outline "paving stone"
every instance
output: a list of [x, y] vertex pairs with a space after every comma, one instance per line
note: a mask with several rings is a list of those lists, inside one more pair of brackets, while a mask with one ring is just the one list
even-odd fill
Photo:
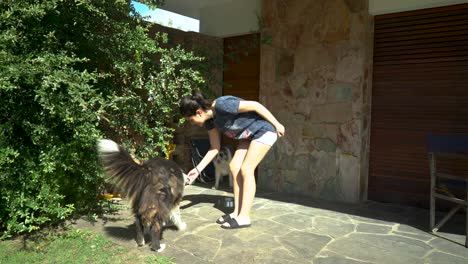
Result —
[[[246, 249], [253, 248], [258, 249], [258, 247], [256, 246], [252, 247], [251, 243], [245, 242], [245, 238], [241, 238], [237, 236], [230, 233], [225, 232], [227, 236], [222, 237], [221, 240], [222, 243], [220, 252], [221, 251], [225, 252], [227, 250], [233, 250]], [[277, 244], [273, 245], [277, 247]]]
[[259, 220], [270, 219], [279, 216], [293, 213], [293, 211], [291, 210], [284, 211], [282, 210], [275, 210], [270, 207], [270, 208], [263, 207], [262, 209], [256, 210], [252, 212], [251, 216], [252, 220]]
[[203, 259], [208, 261], [212, 261], [217, 253], [221, 246], [221, 241], [214, 239], [201, 236], [193, 235], [189, 234], [184, 236], [180, 238], [176, 241], [177, 247], [182, 248], [186, 251], [191, 252], [195, 256]]
[[311, 260], [307, 260], [297, 255], [293, 256], [288, 250], [284, 249], [279, 249], [275, 248], [277, 249], [271, 249], [271, 250], [267, 256], [260, 256], [256, 259], [256, 263], [267, 264], [289, 264], [306, 263], [311, 262]]
[[[209, 262], [207, 260], [195, 255], [192, 253], [180, 248], [178, 245], [174, 244], [166, 244], [166, 249], [162, 252], [161, 253], [157, 253], [159, 255], [168, 257], [172, 257], [177, 256], [176, 260], [175, 258], [176, 263], [182, 263], [199, 264], [203, 264]], [[142, 251], [143, 254], [148, 254], [148, 252], [144, 252]], [[152, 252], [152, 254], [156, 254], [156, 253]], [[149, 251], [149, 247], [147, 250]]]
[[327, 257], [323, 258], [315, 258], [313, 263], [316, 264], [360, 264], [373, 263], [371, 262], [365, 262], [351, 259], [343, 257]]
[[[187, 230], [188, 233], [192, 233], [196, 235], [202, 236], [223, 241], [232, 237], [233, 237], [233, 232], [225, 232], [228, 231], [223, 229], [217, 224], [212, 224], [214, 223], [206, 225], [201, 225], [197, 228], [194, 230]], [[238, 240], [235, 242], [239, 242]]]
[[370, 201], [365, 204], [355, 209], [353, 215], [359, 216], [387, 222], [394, 222], [403, 223], [407, 221], [411, 218], [414, 218], [419, 211], [410, 207], [406, 207], [399, 205], [381, 203]]
[[[237, 243], [234, 247], [226, 248], [222, 248], [223, 252], [226, 249], [233, 251], [238, 251], [238, 252], [242, 250], [246, 251], [250, 250], [255, 252], [254, 262], [252, 263], [264, 262], [273, 258], [273, 255], [282, 259], [287, 259], [293, 261], [303, 260], [302, 255], [295, 255], [286, 251], [282, 245], [276, 239], [272, 239], [270, 234], [264, 234], [256, 237], [247, 241], [243, 238], [241, 243]], [[278, 249], [285, 254], [280, 255], [271, 253], [274, 252]], [[239, 263], [238, 261], [234, 263]]]
[[301, 211], [299, 211], [303, 214], [307, 215], [320, 217], [324, 217], [345, 222], [350, 222], [351, 218], [346, 214], [340, 213], [339, 211], [335, 211], [317, 208], [310, 208], [312, 209]]
[[312, 220], [313, 218], [309, 216], [298, 214], [286, 214], [288, 215], [284, 215], [272, 218], [271, 220], [277, 222], [281, 223], [291, 228], [293, 228], [301, 230], [305, 229], [312, 228]]
[[235, 264], [240, 263], [256, 263], [256, 259], [260, 258], [259, 257], [257, 252], [255, 248], [243, 248], [239, 247], [234, 247], [224, 250], [220, 251], [219, 253], [213, 261], [215, 263]]
[[448, 254], [441, 252], [436, 252], [438, 251], [434, 252], [433, 252], [426, 257], [425, 259], [425, 263], [432, 264], [448, 264], [446, 263], [455, 264], [464, 264], [468, 263], [468, 259]]
[[357, 225], [356, 232], [366, 233], [379, 234], [388, 234], [392, 229], [392, 227], [391, 226], [383, 225], [379, 225], [363, 223], [361, 223]]
[[[186, 232], [182, 231], [178, 231], [176, 227], [168, 227], [170, 228], [165, 228], [163, 231], [163, 243], [166, 241], [173, 241], [186, 234]], [[148, 234], [148, 238], [150, 241], [150, 238]]]
[[357, 215], [350, 215], [351, 218], [356, 222], [369, 223], [373, 224], [390, 225], [396, 224], [399, 222], [395, 221], [391, 221], [387, 220], [379, 219], [381, 217], [373, 217], [374, 213], [367, 213], [367, 216]]
[[290, 212], [290, 213], [295, 212], [294, 207], [292, 206], [287, 206], [289, 205], [281, 202], [271, 201], [273, 202], [265, 203], [264, 204], [261, 209], [263, 210], [268, 209], [273, 209], [278, 211], [278, 213], [284, 214]]
[[452, 242], [456, 244], [464, 245], [465, 243], [465, 230], [462, 231], [464, 232], [454, 232], [456, 233], [450, 232], [445, 232], [439, 231], [435, 234], [430, 233], [436, 238], [434, 239], [444, 239], [448, 241]]
[[323, 250], [319, 252], [320, 253], [315, 256], [317, 258], [323, 258], [338, 257], [342, 257], [341, 255], [337, 254], [337, 253], [327, 249], [328, 248], [324, 248]]
[[265, 233], [270, 234], [274, 236], [281, 236], [291, 231], [287, 226], [275, 222], [270, 220], [260, 220], [252, 221], [252, 226], [248, 228], [244, 229], [236, 230], [231, 230], [229, 231], [239, 232], [243, 234], [248, 234], [253, 235], [253, 233]]
[[262, 209], [265, 205], [265, 202], [263, 201], [255, 201], [259, 199], [254, 199], [254, 204], [253, 202], [252, 209], [250, 210], [255, 211]]
[[[187, 187], [186, 198], [181, 204], [181, 216], [187, 224], [187, 231], [178, 231], [171, 229], [165, 229], [162, 242], [166, 244], [166, 249], [161, 255], [174, 257], [176, 263], [220, 263], [227, 264], [250, 263], [317, 263], [321, 264], [336, 263], [379, 263], [401, 264], [412, 263], [468, 263], [468, 250], [459, 244], [464, 242], [463, 229], [465, 225], [463, 215], [459, 221], [447, 223], [448, 229], [435, 235], [427, 233], [428, 217], [427, 211], [422, 210], [408, 217], [408, 212], [414, 209], [376, 203], [362, 205], [328, 202], [289, 194], [258, 192], [262, 196], [255, 199], [255, 208], [252, 212], [252, 227], [233, 230], [223, 230], [215, 221], [226, 209], [218, 204], [219, 200], [231, 194], [223, 191], [209, 190], [199, 186]], [[90, 230], [104, 235], [128, 250], [138, 250], [142, 256], [158, 254], [150, 250], [149, 246], [137, 247], [135, 240], [135, 231], [134, 218], [127, 206], [123, 206], [123, 210], [111, 215], [107, 215], [96, 222], [91, 222], [84, 218], [74, 221], [73, 225], [77, 228]], [[149, 234], [144, 237], [150, 242]], [[400, 209], [403, 215], [397, 215]]]
[[333, 219], [321, 217], [317, 217], [314, 221], [313, 228], [314, 226], [314, 232], [320, 233], [321, 234], [328, 235], [334, 238], [341, 237], [352, 232], [354, 232], [355, 228], [355, 225], [351, 223], [340, 221], [335, 220]]
[[369, 262], [384, 263], [420, 263], [423, 256], [432, 249], [429, 245], [417, 240], [389, 235], [378, 235], [354, 233], [346, 237], [337, 239], [328, 245], [327, 249], [335, 252], [340, 255]]
[[211, 206], [203, 206], [205, 207], [201, 207], [198, 211], [198, 216], [212, 223], [215, 223], [218, 218], [222, 215], [224, 215], [224, 212], [218, 210], [218, 209], [210, 207]]
[[[454, 241], [449, 241], [443, 238], [437, 238], [435, 239], [430, 241], [429, 244], [430, 245], [439, 251], [451, 254], [465, 258], [467, 261], [468, 264], [468, 249], [464, 247], [465, 246], [452, 242]], [[464, 245], [464, 240], [463, 243]]]
[[287, 249], [291, 251], [295, 254], [297, 254], [307, 259], [311, 259], [331, 241], [331, 238], [326, 236], [305, 232], [293, 231], [285, 235], [277, 238], [280, 243]]
[[196, 211], [198, 212], [194, 212], [188, 213], [184, 211], [181, 212], [181, 216], [182, 220], [186, 223], [188, 228], [191, 230], [195, 229], [198, 226], [203, 223], [204, 224], [206, 224], [215, 223], [211, 221], [211, 219], [208, 220], [199, 216], [198, 214], [199, 210]]
[[399, 231], [408, 233], [419, 234], [429, 234], [427, 233], [428, 229], [430, 228], [427, 228], [427, 230], [422, 230], [416, 227], [403, 224], [401, 224], [397, 226], [396, 230]]
[[429, 234], [422, 233], [422, 232], [418, 234], [395, 231], [390, 232], [395, 235], [401, 236], [405, 237], [419, 240], [427, 242], [428, 241], [434, 238], [434, 237]]
[[[312, 200], [309, 198], [301, 196], [293, 195], [288, 195], [282, 194], [278, 192], [267, 192], [269, 193], [258, 194], [258, 197], [269, 200], [268, 204], [277, 204], [283, 207], [289, 207], [289, 205], [303, 205], [313, 207], [317, 202], [316, 200]], [[294, 160], [290, 161], [294, 163]]]
[[270, 253], [272, 248], [279, 248], [282, 246], [276, 239], [272, 239], [271, 234], [262, 234], [252, 237], [243, 237], [243, 235], [239, 233], [235, 235], [240, 238], [245, 244], [247, 246], [257, 247], [257, 245], [261, 245], [263, 246], [259, 248], [259, 251], [264, 251], [268, 253]]

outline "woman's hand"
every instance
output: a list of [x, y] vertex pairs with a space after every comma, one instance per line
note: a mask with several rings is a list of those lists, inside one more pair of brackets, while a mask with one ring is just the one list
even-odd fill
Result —
[[199, 175], [200, 173], [197, 168], [195, 168], [191, 170], [187, 175], [187, 179], [185, 183], [185, 185], [191, 185], [196, 179]]
[[276, 127], [277, 133], [279, 137], [283, 137], [285, 133], [285, 127], [283, 125], [279, 124]]

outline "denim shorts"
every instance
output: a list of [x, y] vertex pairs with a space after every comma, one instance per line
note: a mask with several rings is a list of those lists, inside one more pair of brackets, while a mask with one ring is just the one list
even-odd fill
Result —
[[276, 129], [269, 123], [265, 125], [258, 131], [253, 135], [252, 140], [257, 142], [271, 146], [276, 142], [278, 137], [277, 134]]
[[277, 137], [277, 133], [269, 131], [268, 131], [263, 134], [263, 135], [256, 139], [251, 140], [254, 141], [267, 145], [272, 146], [277, 141], [278, 135]]

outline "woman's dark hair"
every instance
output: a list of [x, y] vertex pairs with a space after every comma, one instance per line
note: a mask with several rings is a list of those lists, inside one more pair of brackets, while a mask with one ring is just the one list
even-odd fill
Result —
[[203, 110], [207, 110], [211, 107], [212, 101], [204, 97], [204, 95], [198, 90], [192, 91], [192, 95], [189, 95], [182, 98], [180, 105], [180, 111], [182, 115], [182, 116], [187, 117], [194, 115], [195, 115], [197, 110], [201, 108]]

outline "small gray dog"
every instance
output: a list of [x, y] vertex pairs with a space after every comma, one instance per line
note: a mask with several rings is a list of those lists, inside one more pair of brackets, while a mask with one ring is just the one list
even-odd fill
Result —
[[219, 189], [219, 183], [222, 179], [222, 177], [228, 175], [229, 177], [229, 185], [231, 189], [233, 186], [233, 182], [232, 175], [230, 175], [229, 163], [231, 162], [232, 158], [232, 154], [230, 148], [226, 146], [223, 146], [220, 150], [220, 151], [213, 161], [213, 164], [215, 168], [215, 184], [212, 189]]

